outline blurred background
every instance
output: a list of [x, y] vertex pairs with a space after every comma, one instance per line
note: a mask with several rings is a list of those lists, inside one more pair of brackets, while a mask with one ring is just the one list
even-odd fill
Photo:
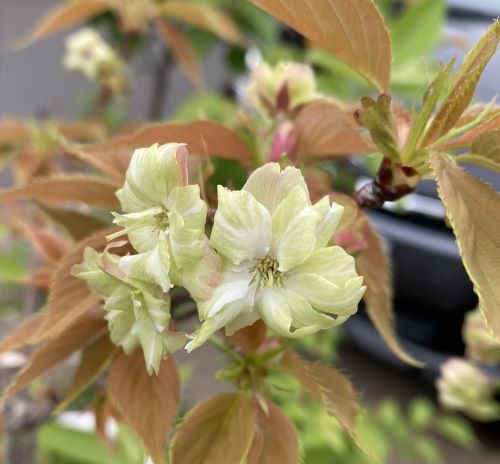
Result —
[[[466, 313], [476, 307], [476, 299], [460, 260], [453, 236], [445, 225], [443, 208], [436, 196], [434, 182], [427, 181], [405, 201], [387, 205], [384, 210], [371, 214], [379, 230], [386, 239], [394, 264], [398, 333], [409, 352], [427, 364], [422, 371], [403, 365], [390, 353], [362, 312], [350, 320], [342, 331], [300, 347], [304, 351], [340, 364], [352, 379], [369, 410], [364, 426], [378, 446], [387, 447], [388, 463], [415, 462], [478, 463], [491, 464], [500, 462], [500, 424], [494, 421], [488, 424], [444, 416], [436, 402], [435, 382], [440, 373], [440, 366], [452, 357], [463, 356], [462, 327]], [[92, 84], [76, 73], [69, 73], [61, 67], [66, 31], [17, 52], [12, 51], [13, 42], [31, 28], [42, 15], [60, 2], [53, 0], [0, 0], [0, 117], [9, 116], [37, 119], [51, 117], [74, 119], [80, 115], [87, 95], [92, 92]], [[247, 16], [253, 20], [241, 23], [255, 39], [248, 48], [233, 47], [193, 33], [194, 40], [204, 44], [202, 66], [207, 92], [213, 92], [226, 98], [239, 98], [247, 81], [249, 67], [263, 56], [271, 61], [284, 57], [312, 62], [318, 74], [318, 85], [322, 91], [345, 101], [354, 101], [368, 92], [361, 82], [349, 85], [351, 74], [320, 51], [308, 51], [302, 38], [240, 2], [222, 1], [238, 20]], [[442, 18], [438, 8], [432, 17], [417, 18], [411, 26], [437, 38], [422, 47], [416, 47], [415, 56], [397, 55], [393, 80], [394, 95], [403, 102], [414, 103], [440, 63], [446, 63], [456, 54], [458, 62], [500, 13], [499, 0], [447, 0]], [[194, 88], [179, 69], [172, 69], [164, 76], [166, 91], [163, 100], [154, 104], [158, 84], [155, 73], [162, 58], [162, 44], [153, 42], [145, 45], [141, 54], [133, 58], [133, 92], [126, 111], [128, 120], [143, 120], [151, 118], [186, 117], [199, 113], [218, 114], [221, 102], [193, 96]], [[333, 423], [324, 424], [312, 405], [308, 411], [287, 411], [305, 434], [306, 463], [359, 462]], [[186, 403], [191, 404], [225, 386], [212, 378], [219, 365], [216, 351], [195, 351], [193, 368], [197, 382], [187, 382]], [[76, 427], [74, 419], [68, 416], [67, 423], [43, 431], [42, 438], [50, 463], [101, 463], [98, 458], [81, 461], [66, 457], [58, 447], [62, 437], [73, 437], [66, 427]], [[500, 53], [489, 64], [479, 84], [475, 99], [489, 102], [499, 90]], [[397, 21], [414, 2], [381, 1], [380, 5], [389, 23], [397, 30]], [[367, 162], [345, 166], [347, 176], [355, 176], [355, 183], [364, 183], [374, 165]], [[500, 189], [498, 176], [479, 168], [470, 168], [480, 177]], [[489, 366], [491, 372], [500, 376], [499, 366]], [[75, 422], [80, 428], [86, 421], [79, 417]], [[92, 446], [80, 440], [79, 449]], [[9, 307], [13, 297], [8, 293]], [[127, 441], [134, 440], [124, 433]]]

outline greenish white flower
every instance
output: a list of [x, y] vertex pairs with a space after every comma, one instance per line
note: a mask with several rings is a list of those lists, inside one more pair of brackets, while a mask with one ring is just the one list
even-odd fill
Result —
[[219, 185], [218, 192], [218, 206], [209, 243], [217, 250], [222, 261], [222, 273], [220, 282], [209, 299], [198, 302], [199, 315], [203, 323], [198, 331], [193, 334], [187, 348], [191, 350], [201, 345], [217, 330], [224, 327], [228, 335], [261, 318], [276, 334], [287, 337], [301, 337], [342, 323], [355, 312], [365, 289], [362, 285], [362, 277], [357, 276], [353, 258], [340, 247], [328, 245], [343, 212], [343, 207], [325, 198], [312, 206], [307, 187], [300, 171], [289, 166], [282, 172], [278, 163], [270, 163], [254, 171], [241, 191], [231, 191]]
[[289, 113], [301, 105], [315, 99], [317, 95], [315, 77], [312, 69], [309, 65], [291, 62], [280, 62], [274, 67], [270, 67], [267, 63], [261, 62], [252, 72], [251, 84], [247, 92], [249, 100], [258, 108], [264, 112], [273, 115], [280, 112]]
[[500, 419], [500, 403], [497, 402], [494, 397], [499, 388], [498, 382], [496, 382], [479, 368], [467, 360], [458, 358], [452, 358], [441, 366], [441, 375], [436, 383], [440, 403], [451, 409], [462, 412], [470, 417], [480, 421], [490, 421]]
[[489, 332], [479, 309], [475, 309], [467, 314], [463, 328], [463, 338], [466, 345], [466, 349], [467, 355], [470, 359], [484, 363], [496, 365], [500, 362], [500, 344]]
[[165, 293], [175, 284], [186, 287], [193, 297], [207, 297], [217, 280], [219, 264], [218, 258], [208, 245], [208, 240], [205, 234], [205, 227], [207, 208], [205, 202], [201, 199], [199, 185], [187, 185], [187, 150], [183, 144], [171, 143], [160, 146], [155, 144], [148, 148], [137, 149], [134, 153], [127, 172], [124, 187], [117, 192], [124, 214], [115, 214], [115, 223], [125, 229], [111, 237], [127, 234], [132, 245], [139, 254], [124, 257], [120, 261], [120, 268], [129, 277], [157, 283]]
[[149, 373], [158, 372], [161, 359], [169, 354], [182, 348], [187, 340], [185, 334], [169, 330], [170, 318], [170, 300], [168, 295], [161, 292], [155, 284], [135, 278], [127, 278], [121, 270], [121, 258], [106, 251], [101, 255], [91, 248], [86, 248], [84, 252], [84, 260], [81, 264], [74, 266], [72, 271], [73, 275], [85, 280], [93, 292], [102, 298], [110, 332], [110, 337], [114, 344], [122, 347], [126, 353], [131, 353], [140, 346], [143, 350], [146, 367]]
[[118, 93], [125, 87], [125, 66], [120, 57], [112, 47], [105, 42], [99, 33], [95, 29], [86, 27], [79, 30], [67, 37], [65, 41], [66, 51], [63, 61], [63, 65], [66, 69], [80, 72], [89, 79], [101, 81], [103, 85]]

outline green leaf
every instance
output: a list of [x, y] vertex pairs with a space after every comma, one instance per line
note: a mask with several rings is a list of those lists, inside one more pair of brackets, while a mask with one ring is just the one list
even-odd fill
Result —
[[447, 85], [455, 61], [453, 59], [448, 65], [441, 68], [436, 77], [427, 89], [424, 96], [421, 110], [414, 122], [411, 129], [401, 157], [403, 164], [409, 165], [411, 161], [414, 161], [416, 156], [420, 151], [415, 149], [419, 146], [420, 140], [426, 126], [435, 108]]
[[441, 454], [438, 447], [430, 438], [417, 436], [412, 438], [412, 447], [415, 453], [421, 458], [421, 462], [425, 462], [430, 464], [434, 464], [442, 462]]
[[395, 162], [400, 162], [400, 157], [397, 144], [397, 128], [393, 116], [391, 108], [391, 97], [386, 94], [380, 94], [376, 101], [368, 97], [361, 98], [362, 109], [355, 111], [355, 117], [358, 123], [369, 130], [372, 139], [379, 149], [381, 153]]
[[478, 447], [479, 443], [475, 435], [474, 431], [469, 422], [464, 419], [457, 417], [439, 417], [435, 423], [435, 428], [440, 434], [461, 447], [468, 449], [473, 449]]
[[395, 63], [401, 63], [413, 60], [421, 57], [430, 51], [436, 46], [441, 36], [441, 31], [446, 9], [445, 1], [441, 0], [421, 0], [410, 6], [404, 14], [393, 26], [391, 30]]
[[78, 464], [124, 464], [123, 460], [113, 454], [107, 449], [105, 445], [95, 434], [78, 430], [74, 430], [55, 423], [50, 423], [43, 426], [40, 430], [38, 435], [41, 451], [46, 458], [48, 462], [53, 462], [57, 459], [67, 463]]
[[438, 193], [445, 206], [447, 215], [453, 228], [465, 267], [473, 283], [474, 289], [479, 298], [479, 306], [489, 330], [496, 339], [500, 341], [500, 274], [497, 267], [500, 262], [500, 237], [498, 233], [500, 221], [500, 196], [491, 187], [475, 178], [456, 165], [452, 158], [446, 155], [436, 153], [431, 158], [431, 165], [438, 184]]
[[413, 427], [420, 428], [424, 428], [429, 426], [432, 422], [434, 417], [435, 411], [434, 405], [431, 401], [426, 398], [416, 398], [412, 400], [409, 406], [408, 413], [408, 418], [410, 423]]
[[487, 64], [495, 53], [498, 47], [500, 39], [500, 23], [497, 19], [476, 45], [465, 58], [453, 81], [447, 97], [435, 116], [430, 126], [425, 135], [424, 144], [427, 144], [440, 138], [453, 128], [458, 121], [460, 117], [471, 101], [475, 91], [478, 82]]
[[477, 137], [472, 144], [470, 153], [456, 156], [456, 160], [462, 162], [475, 164], [500, 173], [500, 130], [493, 130], [495, 131], [484, 132]]

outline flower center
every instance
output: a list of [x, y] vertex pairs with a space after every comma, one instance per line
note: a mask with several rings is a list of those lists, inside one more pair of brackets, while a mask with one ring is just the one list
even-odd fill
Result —
[[157, 223], [157, 227], [162, 230], [166, 230], [168, 228], [169, 224], [167, 213], [164, 209], [161, 212], [155, 215], [156, 223]]
[[264, 286], [271, 287], [274, 285], [281, 287], [285, 277], [283, 273], [278, 270], [279, 264], [277, 261], [268, 256], [267, 257], [259, 261], [253, 270], [253, 277], [252, 282], [256, 282], [262, 289]]

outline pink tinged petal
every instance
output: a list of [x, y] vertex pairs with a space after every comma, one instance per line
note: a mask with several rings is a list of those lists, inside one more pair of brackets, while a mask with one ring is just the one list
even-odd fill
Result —
[[243, 191], [230, 191], [222, 186], [218, 186], [218, 198], [219, 202], [209, 243], [222, 255], [235, 264], [254, 259], [259, 259], [265, 257], [270, 249], [272, 238], [272, 231], [271, 218], [264, 206], [257, 202], [249, 192]]

